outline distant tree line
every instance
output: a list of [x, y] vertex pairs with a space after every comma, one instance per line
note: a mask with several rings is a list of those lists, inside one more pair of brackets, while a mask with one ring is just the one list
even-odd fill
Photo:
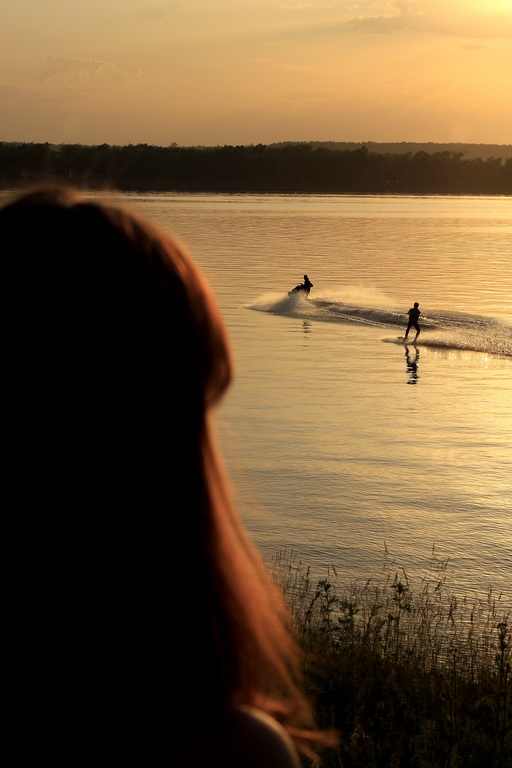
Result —
[[445, 151], [433, 152], [380, 153], [371, 151], [365, 146], [352, 150], [331, 149], [307, 143], [301, 144], [200, 147], [183, 147], [176, 145], [161, 147], [144, 144], [123, 146], [99, 145], [53, 145], [46, 143], [5, 143], [0, 143], [0, 186], [5, 188], [43, 181], [63, 182], [95, 189], [108, 188], [123, 191], [173, 191], [368, 194], [402, 193], [512, 195], [512, 157], [465, 158], [462, 152]]
[[[441, 143], [437, 142], [375, 142], [371, 141], [361, 142], [337, 142], [333, 141], [323, 142], [313, 141], [309, 143], [312, 148], [321, 148], [335, 150], [354, 150], [366, 146], [369, 151], [381, 154], [396, 154], [415, 153], [419, 151], [424, 151], [430, 154], [443, 151], [462, 152], [464, 158], [479, 158], [486, 159], [491, 157], [512, 158], [512, 144], [485, 144], [454, 142]], [[290, 144], [294, 142], [281, 142], [272, 146]]]

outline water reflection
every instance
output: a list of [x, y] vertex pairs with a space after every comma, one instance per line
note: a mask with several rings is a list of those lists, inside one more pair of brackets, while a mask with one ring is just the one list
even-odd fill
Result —
[[308, 334], [312, 332], [312, 326], [311, 322], [307, 321], [304, 321], [303, 324], [303, 332], [306, 334]]
[[410, 346], [405, 346], [406, 368], [408, 376], [407, 384], [416, 385], [419, 378], [418, 370], [419, 354], [419, 347], [411, 345], [414, 349], [414, 356], [411, 352]]

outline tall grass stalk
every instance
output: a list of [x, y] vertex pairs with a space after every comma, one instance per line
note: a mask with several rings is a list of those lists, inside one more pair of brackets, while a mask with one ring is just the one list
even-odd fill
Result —
[[320, 726], [339, 730], [340, 748], [325, 755], [324, 765], [352, 768], [512, 768], [512, 634], [511, 607], [490, 589], [483, 598], [456, 597], [448, 584], [448, 561], [439, 561], [433, 549], [428, 574], [416, 584], [385, 553], [383, 577], [360, 584], [340, 585], [335, 568], [329, 568], [325, 578], [314, 580], [309, 569], [289, 550], [273, 558], [269, 569], [285, 595], [303, 651], [303, 667], [307, 684], [316, 704]]

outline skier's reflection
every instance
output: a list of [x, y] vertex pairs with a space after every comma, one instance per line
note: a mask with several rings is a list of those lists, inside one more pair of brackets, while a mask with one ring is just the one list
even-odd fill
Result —
[[407, 384], [416, 385], [419, 378], [418, 370], [419, 354], [419, 350], [417, 346], [414, 346], [414, 356], [411, 352], [410, 346], [405, 346], [405, 354], [407, 367], [407, 371], [408, 377]]

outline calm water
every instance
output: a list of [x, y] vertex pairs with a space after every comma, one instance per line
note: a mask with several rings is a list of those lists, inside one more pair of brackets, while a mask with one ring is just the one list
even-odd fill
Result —
[[[380, 573], [384, 549], [413, 577], [425, 574], [433, 545], [440, 559], [450, 558], [450, 581], [459, 592], [483, 594], [490, 586], [512, 601], [512, 199], [489, 197], [391, 197], [149, 194], [127, 196], [132, 206], [186, 243], [213, 286], [229, 329], [236, 361], [236, 383], [219, 413], [219, 439], [238, 495], [241, 513], [258, 547], [267, 556], [287, 548], [293, 551], [322, 578], [331, 565], [342, 579], [366, 579]], [[419, 302], [425, 326], [417, 346], [405, 347], [397, 341], [414, 300]], [[286, 295], [306, 272], [314, 285], [309, 302]]]
[[[440, 559], [450, 558], [450, 580], [461, 592], [482, 594], [490, 586], [512, 599], [512, 206], [511, 198], [192, 195], [133, 195], [130, 203], [187, 243], [215, 289], [231, 335], [237, 370], [236, 382], [219, 415], [220, 439], [232, 479], [239, 493], [241, 511], [255, 541], [265, 555], [289, 548], [322, 577], [330, 565], [346, 580], [375, 577], [382, 566], [384, 547], [411, 576], [424, 575], [433, 545]], [[418, 300], [426, 323], [418, 347], [397, 344], [408, 309]], [[309, 303], [286, 296], [306, 272], [314, 284]]]

